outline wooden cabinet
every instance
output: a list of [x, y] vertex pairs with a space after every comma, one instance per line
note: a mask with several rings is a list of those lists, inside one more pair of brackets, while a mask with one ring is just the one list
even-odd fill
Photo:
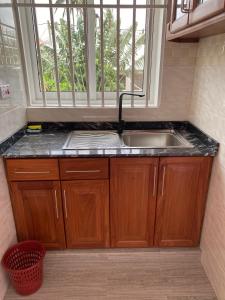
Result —
[[60, 182], [56, 181], [29, 181], [25, 182], [11, 182], [10, 187], [11, 187], [12, 203], [15, 218], [18, 240], [20, 241], [30, 239], [40, 240], [47, 248], [53, 249], [64, 248], [65, 246], [64, 228], [62, 210]]
[[74, 180], [79, 179], [77, 180], [85, 179], [83, 180], [90, 179], [107, 179], [109, 176], [109, 172], [108, 168], [109, 160], [106, 158], [72, 158], [74, 159], [68, 158], [70, 159], [62, 159], [59, 161], [60, 169], [60, 175], [62, 180]]
[[67, 248], [84, 248], [109, 247], [109, 185], [108, 180], [78, 180], [76, 181], [63, 181], [62, 184], [63, 195], [65, 224], [66, 230]]
[[158, 158], [112, 158], [110, 168], [111, 168], [110, 181], [110, 205], [111, 227], [111, 247], [147, 247], [153, 245], [156, 201], [158, 168]]
[[203, 21], [211, 18], [224, 12], [225, 12], [225, 0], [192, 0], [192, 6], [193, 8], [190, 14], [189, 15], [189, 25], [192, 25]]
[[40, 240], [49, 249], [78, 248], [132, 247], [140, 247], [197, 246], [199, 242], [212, 160], [210, 157], [170, 157], [158, 158], [154, 157], [146, 158], [125, 157], [127, 158], [77, 159], [55, 159], [7, 160], [6, 164], [11, 193], [11, 198], [15, 219], [18, 237], [20, 241], [30, 239]]
[[158, 193], [156, 219], [155, 240], [155, 246], [197, 246], [199, 243], [201, 229], [205, 206], [206, 196], [211, 167], [211, 158], [203, 157], [189, 157], [185, 158], [164, 158], [160, 159], [159, 178]]
[[188, 0], [184, 1], [180, 0], [172, 0], [171, 18], [170, 25], [170, 32], [173, 33], [181, 30], [187, 27], [188, 25], [188, 19], [189, 15], [188, 11], [190, 6], [190, 1]]
[[181, 41], [192, 42], [194, 38], [196, 40], [202, 37], [223, 33], [225, 32], [225, 0], [172, 0], [171, 15], [170, 21], [167, 27], [167, 40], [176, 41]]
[[59, 180], [58, 161], [57, 159], [8, 159], [6, 162], [8, 178], [11, 181], [22, 181], [47, 180]]

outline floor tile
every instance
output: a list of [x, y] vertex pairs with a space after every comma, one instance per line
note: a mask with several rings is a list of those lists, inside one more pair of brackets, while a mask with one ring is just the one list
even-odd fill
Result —
[[14, 290], [10, 287], [5, 298], [5, 300], [83, 300], [193, 300], [216, 300], [214, 292], [205, 274], [200, 262], [200, 250], [189, 250], [175, 249], [171, 250], [155, 249], [107, 249], [105, 250], [80, 250], [52, 251], [47, 253], [45, 261], [44, 283], [40, 290], [33, 295], [26, 297], [22, 297], [16, 294]]

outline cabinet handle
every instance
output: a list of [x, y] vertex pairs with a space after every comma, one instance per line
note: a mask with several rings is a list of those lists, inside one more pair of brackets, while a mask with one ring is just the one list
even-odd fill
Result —
[[65, 214], [66, 220], [68, 218], [67, 205], [66, 193], [65, 189], [63, 192], [64, 200], [64, 206]]
[[164, 165], [163, 170], [163, 174], [162, 187], [161, 196], [165, 195], [164, 194], [165, 179], [166, 172], [166, 168]]
[[13, 173], [18, 174], [48, 174], [51, 172], [49, 171], [16, 171]]
[[66, 170], [66, 173], [95, 173], [102, 172], [100, 170]]
[[157, 173], [157, 168], [158, 167], [154, 166], [154, 181], [153, 185], [154, 183], [153, 188], [153, 197], [157, 196], [156, 195], [156, 181], [157, 177], [156, 179]]
[[[185, 2], [184, 4], [185, 0], [182, 0], [181, 3], [181, 12], [184, 13], [189, 13], [191, 11], [190, 8], [185, 7]], [[188, 1], [187, 5], [187, 7], [189, 3]]]
[[54, 191], [55, 195], [55, 201], [56, 215], [57, 219], [59, 219], [59, 215], [58, 206], [57, 191], [56, 190]]

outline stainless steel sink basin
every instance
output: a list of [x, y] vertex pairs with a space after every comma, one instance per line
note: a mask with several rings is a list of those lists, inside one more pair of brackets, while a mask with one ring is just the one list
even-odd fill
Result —
[[171, 130], [166, 130], [162, 131], [156, 130], [150, 131], [125, 131], [120, 137], [116, 132], [110, 131], [74, 131], [70, 133], [65, 144], [64, 143], [63, 149], [66, 150], [105, 149], [113, 149], [146, 148], [193, 148], [193, 145], [190, 143], [178, 133]]
[[88, 149], [110, 149], [121, 148], [121, 141], [120, 137], [116, 132], [110, 131], [74, 131], [69, 134], [69, 135], [66, 142], [63, 147], [64, 150]]
[[125, 145], [126, 146], [130, 148], [193, 148], [193, 145], [190, 143], [184, 138], [179, 134], [173, 131], [167, 130], [169, 131], [161, 131], [154, 130], [150, 131], [126, 131], [122, 134], [122, 138]]

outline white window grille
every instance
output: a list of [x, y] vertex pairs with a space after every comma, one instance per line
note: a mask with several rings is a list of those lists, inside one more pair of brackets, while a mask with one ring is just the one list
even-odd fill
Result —
[[58, 106], [85, 107], [116, 107], [118, 103], [119, 93], [127, 91], [145, 94], [145, 98], [128, 97], [124, 99], [124, 106], [129, 107], [156, 107], [159, 101], [162, 59], [163, 53], [166, 6], [165, 0], [30, 0], [24, 1], [14, 0], [14, 4], [19, 16], [23, 39], [30, 94], [30, 106], [41, 106], [54, 107]]

